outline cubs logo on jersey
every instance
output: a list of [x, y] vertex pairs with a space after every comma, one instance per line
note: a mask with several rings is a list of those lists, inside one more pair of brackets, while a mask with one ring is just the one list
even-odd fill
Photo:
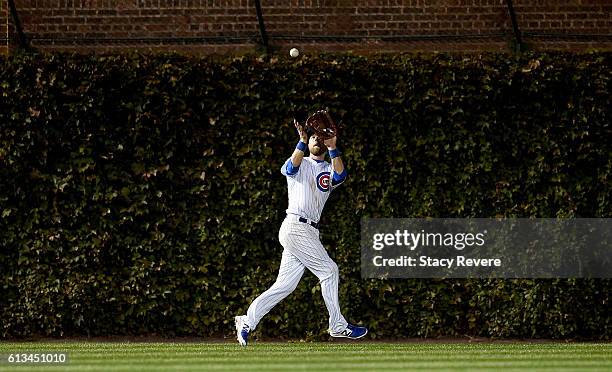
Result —
[[316, 180], [317, 186], [319, 190], [323, 192], [327, 192], [329, 190], [330, 184], [330, 172], [322, 172], [317, 175]]

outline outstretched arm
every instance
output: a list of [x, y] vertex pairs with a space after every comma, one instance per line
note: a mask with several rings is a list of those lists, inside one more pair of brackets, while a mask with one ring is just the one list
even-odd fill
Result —
[[347, 173], [342, 160], [338, 151], [336, 145], [337, 138], [335, 136], [323, 142], [328, 149], [329, 155], [330, 155], [333, 172], [332, 181], [332, 187], [341, 184], [346, 179]]
[[306, 133], [305, 128], [298, 122], [294, 118], [294, 124], [300, 137], [300, 141], [296, 147], [291, 157], [291, 162], [294, 167], [299, 167], [304, 156], [308, 141], [308, 137]]
[[289, 161], [286, 166], [286, 175], [291, 176], [295, 175], [298, 171], [306, 150], [308, 141], [308, 136], [303, 125], [302, 125], [294, 119], [294, 125], [298, 133], [300, 140], [297, 145]]

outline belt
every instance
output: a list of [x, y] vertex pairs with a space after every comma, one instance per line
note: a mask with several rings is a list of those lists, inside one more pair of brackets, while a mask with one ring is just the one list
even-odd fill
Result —
[[319, 223], [317, 223], [313, 221], [309, 221], [308, 219], [301, 217], [299, 217], [298, 221], [304, 223], [310, 224], [312, 226], [317, 229], [319, 228]]
[[300, 222], [308, 224], [318, 229], [319, 227], [319, 223], [313, 221], [297, 215], [290, 213], [288, 215], [287, 213], [287, 218], [292, 220], [296, 220]]

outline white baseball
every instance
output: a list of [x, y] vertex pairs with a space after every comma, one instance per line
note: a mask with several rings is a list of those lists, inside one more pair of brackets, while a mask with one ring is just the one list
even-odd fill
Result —
[[295, 58], [296, 57], [299, 55], [299, 50], [295, 48], [292, 48], [289, 53], [291, 57]]

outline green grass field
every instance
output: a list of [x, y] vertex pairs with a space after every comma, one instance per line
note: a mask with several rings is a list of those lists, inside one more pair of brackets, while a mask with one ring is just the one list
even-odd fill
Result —
[[[576, 343], [563, 344], [559, 343], [406, 343], [400, 344], [378, 343], [260, 343], [244, 348], [232, 343], [120, 343], [98, 342], [27, 342], [21, 343], [1, 342], [0, 351], [4, 359], [0, 364], [0, 370], [13, 370], [20, 371], [33, 370], [48, 371], [57, 370], [80, 371], [160, 371], [179, 370], [183, 371], [236, 370], [307, 370], [311, 371], [354, 370], [477, 370], [589, 370], [612, 371], [612, 344]], [[10, 365], [6, 363], [7, 353], [42, 352], [68, 352], [69, 363], [60, 366], [42, 365]]]

